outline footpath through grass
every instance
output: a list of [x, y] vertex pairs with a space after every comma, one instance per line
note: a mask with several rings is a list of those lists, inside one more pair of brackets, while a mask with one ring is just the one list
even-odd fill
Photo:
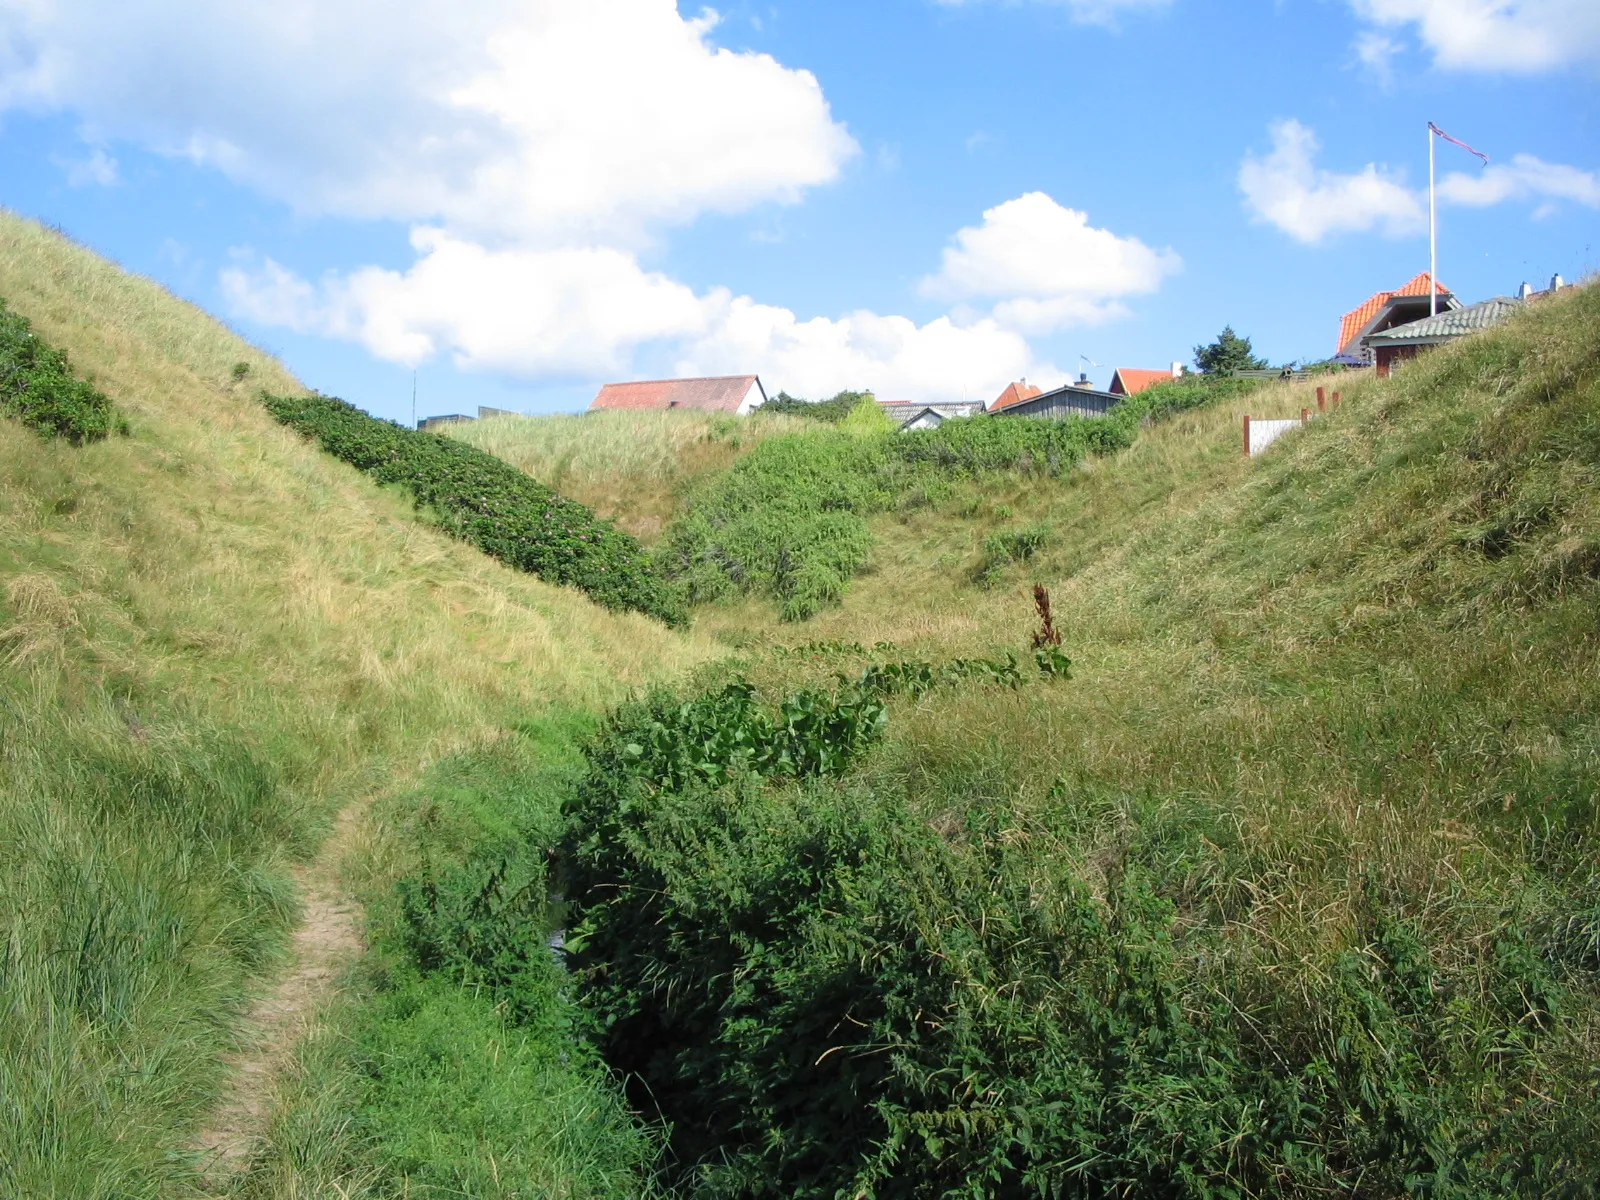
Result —
[[305, 390], [277, 364], [189, 305], [36, 225], [0, 212], [0, 296], [130, 421], [129, 437], [44, 439], [18, 421], [0, 419], [0, 1179], [0, 1194], [118, 1199], [193, 1195], [200, 1182], [188, 1142], [216, 1100], [241, 1011], [279, 964], [297, 907], [286, 868], [310, 855], [334, 813], [358, 797], [404, 789], [431, 763], [555, 707], [599, 708], [651, 679], [687, 670], [711, 649], [638, 614], [614, 613], [499, 564], [417, 518], [413, 506], [280, 427], [255, 399], [261, 388], [284, 395]]

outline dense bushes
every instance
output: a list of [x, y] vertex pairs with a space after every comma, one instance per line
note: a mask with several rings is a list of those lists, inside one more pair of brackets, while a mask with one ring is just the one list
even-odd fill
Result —
[[[639, 752], [653, 742], [713, 747], [707, 759], [734, 761], [706, 725], [724, 700], [659, 697], [619, 709], [588, 752], [589, 771], [568, 808], [572, 828], [561, 854], [573, 911], [572, 960], [606, 1060], [632, 1082], [634, 1102], [669, 1122], [680, 1185], [703, 1197], [1249, 1195], [1578, 1196], [1595, 1176], [1600, 1116], [1574, 1041], [1561, 1024], [1564, 983], [1510, 910], [1475, 954], [1443, 953], [1413, 916], [1399, 881], [1367, 883], [1344, 949], [1288, 982], [1262, 973], [1267, 947], [1234, 941], [1226, 919], [1177, 902], [1200, 879], [1229, 880], [1250, 870], [1226, 817], [1193, 802], [1178, 816], [1167, 805], [1058, 786], [1048, 812], [1021, 812], [990, 796], [931, 822], [900, 778], [798, 765], [784, 777], [676, 769], [679, 756]], [[1090, 854], [1096, 833], [1119, 816], [1125, 830], [1115, 853]]]
[[790, 396], [783, 392], [773, 397], [760, 407], [760, 412], [798, 416], [828, 424], [840, 424], [860, 405], [874, 403], [873, 393], [845, 390], [825, 401], [809, 401]]
[[0, 298], [0, 411], [15, 417], [47, 437], [62, 436], [75, 445], [100, 440], [114, 432], [127, 433], [127, 426], [106, 396], [75, 376], [65, 354], [45, 344], [33, 333], [27, 319], [9, 310]]
[[262, 398], [276, 419], [319, 441], [324, 449], [385, 483], [398, 483], [412, 493], [418, 503], [437, 511], [446, 529], [492, 556], [553, 583], [576, 586], [607, 608], [637, 610], [676, 625], [683, 622], [683, 607], [674, 589], [659, 577], [633, 537], [596, 518], [589, 509], [554, 492], [504, 462], [460, 442], [382, 421], [343, 401], [318, 395]]
[[667, 532], [656, 558], [664, 574], [682, 582], [692, 602], [707, 602], [733, 592], [763, 592], [776, 597], [784, 620], [802, 620], [839, 601], [850, 579], [866, 562], [873, 541], [865, 519], [917, 496], [938, 495], [955, 478], [1003, 470], [1057, 476], [1089, 454], [1107, 452], [1131, 444], [1138, 418], [1054, 421], [980, 416], [902, 434], [858, 433], [847, 428], [771, 438], [692, 495], [685, 511]]

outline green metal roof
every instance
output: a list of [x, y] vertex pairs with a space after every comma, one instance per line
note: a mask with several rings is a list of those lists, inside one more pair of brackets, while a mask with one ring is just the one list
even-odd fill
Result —
[[1496, 325], [1523, 307], [1524, 301], [1515, 297], [1499, 296], [1479, 303], [1403, 324], [1362, 338], [1365, 344], [1396, 344], [1417, 341], [1450, 339]]

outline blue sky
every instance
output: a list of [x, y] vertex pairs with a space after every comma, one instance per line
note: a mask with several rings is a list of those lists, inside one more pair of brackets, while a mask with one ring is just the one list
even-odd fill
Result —
[[1488, 152], [1491, 166], [1440, 143], [1440, 277], [1467, 301], [1600, 268], [1600, 7], [1591, 0], [1014, 0], [741, 3], [681, 11], [665, 0], [478, 0], [466, 18], [445, 0], [295, 0], [222, 6], [191, 0], [0, 0], [0, 204], [50, 223], [212, 311], [284, 358], [306, 384], [406, 420], [415, 370], [423, 415], [491, 405], [533, 412], [581, 409], [602, 380], [670, 374], [759, 372], [770, 389], [815, 396], [866, 386], [885, 398], [987, 398], [1021, 374], [1047, 386], [1080, 369], [1103, 384], [1113, 366], [1164, 367], [1230, 323], [1275, 362], [1330, 355], [1340, 312], [1426, 268], [1426, 121]]

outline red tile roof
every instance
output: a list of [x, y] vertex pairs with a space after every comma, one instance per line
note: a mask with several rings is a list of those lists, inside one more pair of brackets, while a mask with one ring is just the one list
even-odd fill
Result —
[[1132, 396], [1158, 383], [1170, 382], [1173, 376], [1171, 369], [1157, 370], [1117, 368], [1107, 391], [1113, 394]]
[[1042, 394], [1038, 387], [1028, 384], [1024, 381], [1010, 384], [990, 406], [987, 411], [992, 412], [1029, 400]]
[[[1341, 321], [1340, 339], [1337, 352], [1344, 353], [1354, 340], [1362, 335], [1372, 321], [1394, 296], [1427, 296], [1429, 277], [1428, 272], [1420, 272], [1400, 288], [1393, 291], [1384, 291], [1376, 293], [1360, 306], [1345, 314]], [[1438, 293], [1448, 295], [1450, 290], [1442, 285], [1436, 285]]]
[[764, 400], [757, 375], [614, 383], [604, 385], [591, 403], [590, 410], [662, 410], [678, 408], [691, 410], [736, 413], [754, 385]]

